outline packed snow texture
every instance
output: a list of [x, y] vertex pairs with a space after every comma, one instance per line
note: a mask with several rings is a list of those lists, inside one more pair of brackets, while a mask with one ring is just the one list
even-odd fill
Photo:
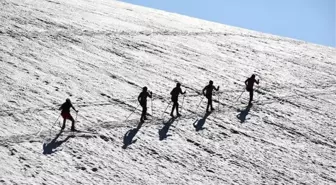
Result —
[[[0, 0], [0, 87], [0, 184], [198, 184], [336, 184], [336, 112], [336, 49], [332, 48], [228, 26], [111, 0]], [[78, 121], [75, 126], [83, 132], [71, 133], [69, 120], [64, 131], [60, 132], [61, 121], [59, 107], [69, 97], [80, 113], [70, 112]], [[182, 82], [182, 91], [187, 90], [186, 96], [179, 98], [182, 117], [170, 119], [170, 92], [177, 82]], [[149, 120], [139, 126], [140, 110], [136, 97], [146, 85], [153, 94], [153, 99], [148, 101]], [[221, 86], [214, 96], [215, 111], [205, 115], [206, 99], [201, 96], [201, 91], [208, 83], [212, 79], [215, 86]], [[244, 91], [244, 81], [254, 72], [260, 80], [260, 85], [255, 86], [255, 98], [253, 107], [247, 107], [248, 93]]]

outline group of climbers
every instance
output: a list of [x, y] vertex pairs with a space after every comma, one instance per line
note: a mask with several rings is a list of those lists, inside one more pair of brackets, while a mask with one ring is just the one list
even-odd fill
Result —
[[[66, 101], [58, 110], [62, 110], [61, 115], [63, 118], [63, 124], [62, 129], [66, 128], [65, 127], [65, 124], [67, 119], [71, 120], [72, 124], [71, 129], [73, 131], [75, 131], [75, 121], [71, 115], [70, 112], [70, 108], [73, 108], [77, 113], [78, 111], [73, 106], [70, 100], [71, 99], [66, 99]], [[187, 92], [185, 91], [183, 92], [181, 88], [181, 83], [177, 83], [175, 88], [170, 92], [171, 98], [171, 100], [173, 104], [170, 116], [174, 117], [173, 113], [176, 108], [176, 116], [178, 117], [182, 115], [179, 112], [179, 105], [178, 100], [179, 94], [184, 94]], [[148, 91], [148, 87], [143, 87], [143, 91], [139, 94], [138, 99], [137, 99], [142, 108], [142, 112], [140, 120], [142, 122], [147, 119], [146, 114], [147, 116], [147, 97], [152, 98], [152, 92]], [[219, 86], [215, 87], [212, 80], [210, 80], [208, 85], [203, 88], [202, 93], [207, 99], [208, 100], [207, 105], [206, 112], [210, 112], [214, 110], [213, 106], [212, 101], [213, 90], [219, 91]], [[246, 89], [249, 93], [249, 97], [250, 95], [248, 106], [252, 106], [253, 96], [254, 88], [253, 90], [254, 83], [255, 83], [259, 84], [259, 80], [255, 80], [255, 75], [253, 74], [252, 76], [245, 81]]]

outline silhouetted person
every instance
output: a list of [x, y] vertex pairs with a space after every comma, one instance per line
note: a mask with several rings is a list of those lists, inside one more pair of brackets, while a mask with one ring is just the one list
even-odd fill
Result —
[[181, 84], [179, 83], [177, 83], [175, 88], [172, 90], [170, 94], [171, 94], [171, 99], [173, 103], [173, 105], [172, 110], [170, 115], [173, 117], [173, 113], [175, 108], [176, 108], [177, 116], [182, 116], [179, 113], [178, 108], [179, 110], [178, 97], [180, 93], [185, 95], [186, 91], [182, 92], [181, 88]]
[[253, 98], [253, 94], [254, 88], [253, 90], [254, 83], [255, 83], [259, 84], [259, 80], [257, 80], [255, 79], [255, 75], [253, 74], [252, 76], [245, 81], [246, 89], [249, 93], [250, 97], [248, 106], [249, 105], [250, 107], [252, 104]]
[[143, 87], [143, 91], [139, 94], [138, 99], [139, 102], [142, 107], [142, 114], [140, 120], [142, 122], [144, 122], [144, 120], [147, 120], [146, 113], [147, 115], [147, 97], [153, 98], [152, 97], [152, 93], [147, 91], [147, 87]]
[[72, 122], [71, 131], [75, 131], [75, 120], [73, 118], [70, 113], [70, 108], [72, 108], [77, 112], [79, 111], [75, 109], [72, 104], [69, 98], [67, 98], [65, 103], [63, 103], [59, 109], [59, 110], [63, 110], [61, 112], [61, 116], [63, 117], [63, 121], [62, 130], [65, 128], [65, 124], [67, 119], [71, 120]]
[[207, 108], [206, 111], [209, 112], [209, 106], [211, 107], [211, 111], [215, 110], [214, 109], [212, 105], [212, 93], [214, 89], [217, 91], [219, 90], [219, 85], [217, 88], [213, 85], [213, 81], [211, 80], [209, 81], [209, 85], [206, 86], [203, 90], [203, 92], [202, 90], [204, 97], [205, 95], [208, 100]]

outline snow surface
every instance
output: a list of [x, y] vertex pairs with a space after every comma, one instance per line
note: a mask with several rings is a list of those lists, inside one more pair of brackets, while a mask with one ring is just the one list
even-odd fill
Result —
[[[260, 33], [110, 0], [0, 0], [0, 78], [0, 184], [302, 184], [336, 184], [336, 112], [336, 49], [281, 37]], [[84, 132], [71, 134], [69, 120], [64, 132], [60, 133], [59, 107], [69, 96], [78, 110], [76, 127]], [[169, 122], [170, 105], [163, 115], [170, 100], [169, 93], [177, 81], [182, 82], [182, 89], [187, 91], [186, 98], [180, 97], [181, 113], [185, 116]], [[151, 120], [138, 127], [140, 112], [136, 99], [143, 86], [147, 86], [154, 94], [153, 101], [148, 100], [149, 112], [152, 116]], [[217, 110], [209, 115], [205, 115], [206, 102], [199, 94], [211, 78], [215, 86], [220, 85], [220, 91], [214, 95], [214, 105]], [[243, 93], [241, 98], [237, 101], [244, 88], [244, 80], [255, 72], [261, 83], [256, 88], [254, 107], [247, 109], [248, 93]]]

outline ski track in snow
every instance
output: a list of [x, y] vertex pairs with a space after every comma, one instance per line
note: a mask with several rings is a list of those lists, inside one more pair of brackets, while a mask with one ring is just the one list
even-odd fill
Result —
[[[0, 72], [0, 102], [0, 184], [336, 184], [336, 127], [335, 123], [336, 93], [336, 49], [228, 26], [110, 0], [55, 0], [2, 0], [0, 8]], [[70, 125], [69, 120], [65, 130], [60, 134], [59, 106], [69, 96], [78, 110], [76, 127], [83, 132], [69, 133]], [[188, 92], [183, 102], [182, 117], [169, 119], [171, 106], [163, 113], [170, 100], [169, 93], [177, 81], [182, 82], [182, 89]], [[139, 126], [140, 110], [136, 98], [144, 85], [154, 92], [153, 102], [148, 100], [148, 111], [151, 119]], [[202, 89], [211, 78], [221, 91], [215, 93], [214, 106], [217, 110], [208, 115], [204, 113], [207, 101], [200, 96]], [[246, 107], [248, 96], [246, 92], [237, 100], [244, 89], [244, 80], [253, 73], [260, 79], [260, 86], [255, 86], [255, 104], [250, 108]]]

